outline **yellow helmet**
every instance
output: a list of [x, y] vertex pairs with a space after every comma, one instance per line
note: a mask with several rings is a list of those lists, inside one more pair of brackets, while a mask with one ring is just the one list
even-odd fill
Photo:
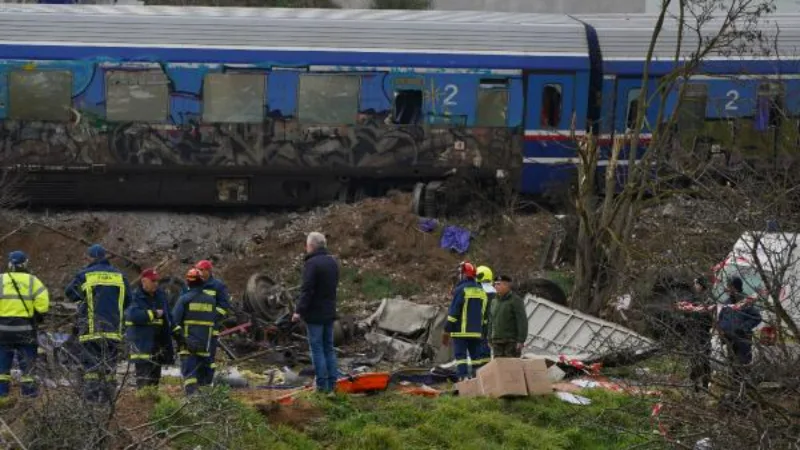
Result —
[[481, 283], [486, 282], [493, 282], [493, 278], [494, 279], [492, 270], [487, 266], [479, 266], [476, 271], [476, 280]]

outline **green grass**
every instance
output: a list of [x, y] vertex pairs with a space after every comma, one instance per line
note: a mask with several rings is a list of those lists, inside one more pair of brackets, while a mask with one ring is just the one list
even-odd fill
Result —
[[378, 300], [386, 298], [394, 297], [398, 295], [406, 297], [419, 293], [419, 287], [415, 284], [403, 283], [397, 282], [386, 276], [373, 271], [363, 271], [351, 267], [347, 267], [342, 270], [340, 281], [340, 288], [343, 292], [343, 298], [350, 296], [361, 296], [369, 300]]
[[485, 449], [586, 450], [620, 449], [636, 446], [659, 448], [649, 420], [651, 401], [600, 390], [590, 390], [581, 394], [591, 399], [593, 404], [585, 406], [570, 405], [552, 396], [510, 400], [445, 397], [433, 399], [390, 393], [365, 397], [345, 396], [329, 399], [308, 395], [301, 396], [325, 413], [323, 419], [308, 423], [305, 433], [280, 425], [270, 425], [267, 418], [255, 410], [232, 399], [224, 388], [215, 388], [182, 407], [184, 400], [160, 396], [151, 417], [164, 433], [172, 433], [202, 422], [208, 422], [192, 432], [180, 436], [170, 444], [175, 449], [214, 448], [215, 443], [228, 448], [245, 449], [354, 449], [361, 450], [436, 449], [481, 450]]
[[327, 414], [327, 420], [311, 430], [310, 436], [326, 448], [370, 450], [389, 449], [444, 449], [475, 450], [492, 448], [557, 450], [580, 449], [617, 449], [649, 442], [652, 437], [649, 421], [650, 404], [627, 396], [600, 391], [591, 391], [584, 394], [594, 402], [587, 406], [570, 405], [552, 396], [518, 400], [468, 399], [449, 397], [430, 399], [388, 394], [374, 397], [358, 398], [342, 398], [332, 401], [317, 400]]
[[550, 280], [559, 286], [568, 297], [571, 295], [574, 285], [575, 280], [574, 278], [574, 274], [570, 272], [558, 271], [549, 271], [546, 276]]
[[191, 399], [185, 406], [186, 399], [161, 396], [156, 404], [152, 414], [153, 421], [157, 423], [162, 432], [174, 435], [182, 431], [187, 431], [171, 441], [170, 448], [176, 449], [215, 448], [215, 444], [225, 448], [248, 450], [264, 449], [299, 450], [319, 448], [314, 442], [297, 431], [281, 426], [269, 426], [262, 415], [255, 410], [231, 398], [227, 389], [220, 387], [205, 391]]

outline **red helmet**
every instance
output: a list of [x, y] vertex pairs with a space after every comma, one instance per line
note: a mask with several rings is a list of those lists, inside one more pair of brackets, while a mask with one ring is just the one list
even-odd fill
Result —
[[201, 270], [206, 270], [211, 271], [213, 267], [212, 262], [209, 260], [202, 260], [196, 263], [194, 268]]
[[194, 268], [192, 268], [187, 271], [185, 278], [187, 283], [194, 283], [202, 281], [202, 275], [199, 270], [200, 269]]
[[476, 269], [474, 265], [464, 260], [459, 266], [461, 274], [468, 278], [474, 279], [476, 276]]

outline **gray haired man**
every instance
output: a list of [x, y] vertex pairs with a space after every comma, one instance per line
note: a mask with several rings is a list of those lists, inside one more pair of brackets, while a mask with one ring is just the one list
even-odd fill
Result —
[[339, 276], [338, 262], [328, 253], [326, 238], [322, 233], [313, 232], [308, 235], [305, 248], [306, 252], [300, 295], [292, 320], [296, 322], [302, 319], [306, 323], [308, 339], [311, 351], [312, 362], [315, 370], [317, 391], [324, 393], [333, 392], [338, 378], [338, 370], [333, 341], [333, 326], [336, 316], [337, 289]]

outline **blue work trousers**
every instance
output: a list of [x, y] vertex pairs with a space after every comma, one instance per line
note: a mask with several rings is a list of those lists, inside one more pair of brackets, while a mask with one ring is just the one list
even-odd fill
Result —
[[15, 355], [16, 355], [20, 369], [22, 373], [21, 382], [21, 395], [28, 397], [33, 397], [37, 395], [36, 382], [32, 375], [32, 372], [37, 355], [38, 348], [36, 344], [6, 344], [0, 346], [0, 397], [8, 396], [10, 388], [11, 378], [11, 370]]
[[312, 362], [315, 372], [317, 390], [323, 392], [331, 392], [335, 389], [338, 378], [338, 369], [333, 340], [333, 322], [325, 324], [307, 324], [307, 332], [311, 355]]
[[119, 342], [108, 339], [98, 339], [81, 343], [82, 350], [81, 357], [83, 369], [83, 397], [90, 402], [112, 402], [115, 396], [116, 386], [116, 369], [119, 352]]
[[[491, 348], [487, 338], [481, 338], [480, 347], [479, 345], [478, 353], [475, 357], [475, 359], [471, 359], [472, 373], [476, 374], [478, 370], [484, 365], [491, 361]], [[472, 355], [469, 356], [472, 358]]]
[[184, 386], [184, 390], [187, 396], [195, 393], [199, 386], [203, 386], [208, 385], [209, 373], [211, 370], [211, 358], [208, 356], [204, 356], [190, 353], [181, 355], [181, 369]]
[[210, 342], [209, 349], [209, 355], [207, 363], [207, 367], [202, 372], [199, 376], [198, 381], [200, 386], [212, 385], [217, 365], [216, 364], [216, 355], [218, 347], [218, 337], [213, 337]]
[[478, 338], [452, 338], [454, 355], [456, 361], [458, 378], [462, 380], [473, 377], [475, 375], [470, 373], [470, 360], [477, 361], [483, 359], [481, 350], [482, 344], [482, 339]]

